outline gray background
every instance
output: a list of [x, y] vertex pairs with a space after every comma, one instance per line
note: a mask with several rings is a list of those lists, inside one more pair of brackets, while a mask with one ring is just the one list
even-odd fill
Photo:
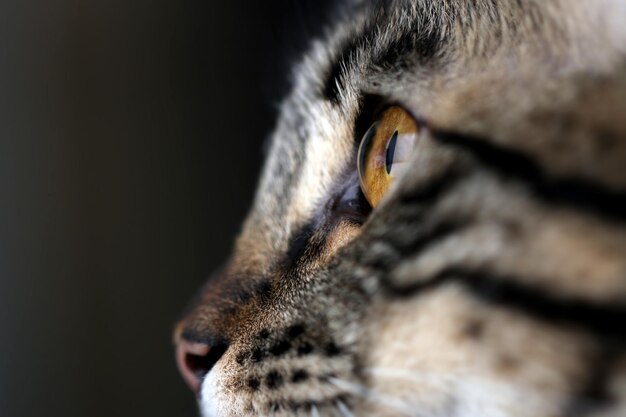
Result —
[[171, 328], [182, 308], [205, 278], [224, 261], [251, 200], [262, 157], [262, 144], [274, 123], [275, 105], [284, 93], [285, 56], [298, 56], [304, 43], [294, 42], [293, 28], [320, 29], [307, 18], [321, 10], [320, 2], [307, 9], [293, 1], [265, 2], [232, 2], [139, 0], [73, 1], [49, 0], [0, 1], [0, 417], [43, 416], [195, 416], [195, 402], [176, 372], [170, 338]]

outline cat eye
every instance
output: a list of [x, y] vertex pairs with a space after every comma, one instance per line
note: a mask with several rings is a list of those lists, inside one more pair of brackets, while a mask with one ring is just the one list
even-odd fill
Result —
[[416, 145], [420, 129], [413, 117], [405, 110], [398, 106], [391, 106], [384, 110], [368, 130], [361, 141], [358, 152], [357, 161], [358, 172], [361, 190], [372, 207], [376, 207], [390, 187], [394, 180], [400, 176], [408, 167], [409, 160]]

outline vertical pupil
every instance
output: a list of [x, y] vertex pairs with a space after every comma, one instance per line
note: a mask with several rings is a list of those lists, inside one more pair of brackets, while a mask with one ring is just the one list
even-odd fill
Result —
[[386, 168], [387, 174], [389, 174], [393, 163], [393, 159], [395, 151], [396, 144], [398, 133], [398, 131], [395, 131], [390, 139], [388, 143], [386, 155]]

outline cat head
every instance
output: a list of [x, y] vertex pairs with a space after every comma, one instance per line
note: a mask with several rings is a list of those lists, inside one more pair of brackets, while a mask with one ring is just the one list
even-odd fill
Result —
[[[283, 102], [255, 200], [227, 265], [210, 279], [176, 328], [177, 360], [184, 378], [196, 393], [204, 416], [373, 415], [483, 416], [490, 415], [556, 415], [586, 396], [582, 394], [593, 375], [590, 357], [602, 359], [607, 340], [621, 339], [615, 320], [626, 317], [622, 305], [626, 292], [625, 236], [626, 90], [626, 7], [620, 1], [480, 2], [415, 0], [348, 5], [324, 37], [312, 41], [309, 51], [294, 68], [292, 91]], [[406, 138], [411, 138], [409, 152], [397, 157]]]

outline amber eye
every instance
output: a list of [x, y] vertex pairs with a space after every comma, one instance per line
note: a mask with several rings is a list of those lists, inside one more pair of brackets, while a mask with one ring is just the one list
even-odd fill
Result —
[[372, 207], [376, 207], [393, 182], [407, 167], [414, 148], [417, 142], [419, 131], [419, 127], [410, 114], [400, 107], [392, 106], [382, 112], [364, 136], [359, 147], [358, 156], [358, 170], [361, 188], [366, 198]]

